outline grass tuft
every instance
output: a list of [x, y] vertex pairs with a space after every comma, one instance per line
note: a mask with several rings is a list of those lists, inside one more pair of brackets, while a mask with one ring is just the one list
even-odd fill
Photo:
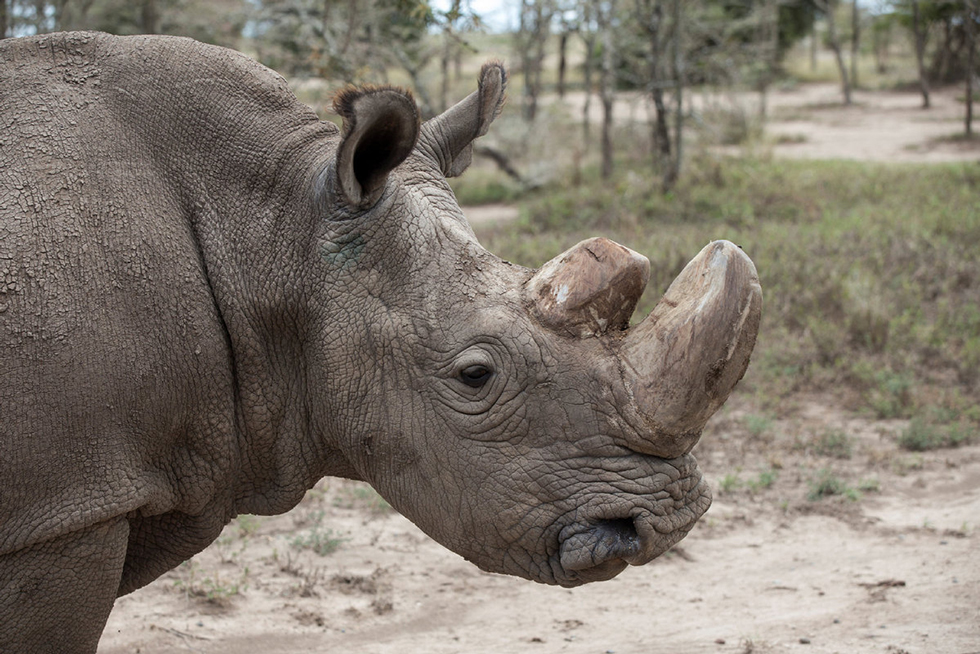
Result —
[[842, 496], [852, 501], [857, 501], [860, 497], [858, 491], [848, 486], [844, 481], [839, 478], [829, 469], [823, 469], [818, 472], [816, 477], [810, 481], [807, 499], [811, 501], [817, 501], [826, 497], [838, 496]]
[[850, 459], [853, 451], [853, 445], [852, 440], [845, 432], [838, 430], [832, 430], [823, 433], [816, 438], [813, 443], [813, 448], [815, 453], [822, 456], [840, 459]]

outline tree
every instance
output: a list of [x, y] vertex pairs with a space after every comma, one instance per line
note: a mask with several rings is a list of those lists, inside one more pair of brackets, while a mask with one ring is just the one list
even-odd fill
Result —
[[668, 124], [668, 112], [664, 97], [664, 91], [667, 84], [666, 65], [668, 41], [666, 34], [663, 0], [635, 0], [635, 20], [644, 32], [647, 39], [647, 88], [654, 106], [654, 116], [652, 134], [655, 170], [660, 170], [664, 176], [671, 165], [672, 150]]
[[845, 105], [852, 104], [851, 86], [846, 65], [843, 57], [842, 48], [836, 25], [835, 11], [838, 5], [838, 0], [813, 0], [814, 4], [820, 12], [824, 14], [827, 24], [829, 46], [834, 53], [840, 76]]
[[875, 60], [876, 69], [880, 74], [888, 71], [888, 55], [891, 45], [895, 22], [895, 13], [883, 11], [876, 11], [872, 16], [870, 27], [871, 31], [872, 47]]
[[683, 145], [683, 90], [684, 86], [683, 57], [681, 42], [682, 29], [681, 24], [681, 0], [673, 0], [672, 7], [674, 36], [673, 41], [673, 55], [672, 62], [673, 66], [675, 110], [675, 153], [670, 167], [664, 177], [663, 187], [665, 194], [673, 187], [679, 177], [682, 163]]
[[[253, 24], [260, 59], [271, 67], [293, 74], [310, 74], [352, 83], [385, 81], [387, 69], [394, 65], [402, 67], [417, 84], [423, 67], [436, 55], [438, 48], [427, 36], [430, 28], [437, 24], [436, 16], [425, 0], [262, 0]], [[423, 85], [416, 84], [424, 113], [432, 113], [435, 109]]]
[[7, 7], [7, 33], [28, 34], [65, 30], [98, 30], [116, 34], [163, 33], [187, 36], [203, 41], [233, 47], [237, 46], [246, 20], [246, 0], [140, 0], [136, 2], [123, 0], [0, 0], [0, 7]]
[[859, 86], [858, 77], [858, 63], [860, 51], [861, 17], [859, 4], [859, 0], [852, 0], [851, 25], [852, 29], [851, 36], [851, 84], [855, 87]]
[[579, 28], [578, 32], [583, 41], [585, 53], [583, 68], [585, 93], [582, 113], [583, 127], [583, 141], [587, 150], [591, 142], [590, 116], [593, 87], [593, 76], [597, 43], [597, 34], [594, 8], [592, 0], [581, 0], [578, 4], [578, 10], [580, 14]]
[[558, 2], [556, 10], [558, 15], [560, 28], [559, 37], [559, 57], [557, 91], [560, 98], [564, 98], [566, 87], [567, 59], [567, 47], [570, 36], [579, 29], [579, 17], [576, 11], [575, 3], [566, 2]]
[[965, 123], [965, 134], [967, 138], [972, 138], [973, 134], [972, 124], [973, 120], [973, 102], [975, 70], [975, 58], [977, 31], [977, 23], [980, 18], [980, 6], [977, 0], [966, 0], [963, 20], [968, 41], [968, 47], [966, 73], [966, 100]]
[[923, 108], [930, 108], [929, 86], [926, 74], [924, 59], [925, 55], [927, 32], [921, 14], [918, 0], [910, 0], [912, 15], [912, 27], [920, 88], [923, 99]]
[[613, 155], [612, 132], [615, 83], [614, 78], [614, 56], [615, 52], [613, 24], [616, 16], [617, 0], [595, 3], [595, 16], [601, 40], [602, 50], [602, 56], [600, 72], [600, 98], [603, 108], [601, 146], [601, 175], [605, 180], [611, 177], [613, 169]]
[[480, 20], [479, 16], [464, 6], [463, 0], [452, 0], [448, 10], [434, 12], [433, 19], [435, 23], [441, 25], [442, 29], [443, 44], [440, 60], [440, 66], [441, 76], [440, 111], [444, 111], [449, 107], [450, 63], [456, 63], [456, 72], [458, 80], [461, 54], [464, 50], [473, 50], [472, 46], [462, 37], [465, 32], [480, 28]]
[[523, 98], [523, 117], [529, 122], [533, 122], [537, 112], [537, 104], [542, 82], [541, 78], [546, 44], [550, 33], [550, 26], [555, 10], [554, 0], [521, 0], [519, 27], [515, 37], [524, 77]]

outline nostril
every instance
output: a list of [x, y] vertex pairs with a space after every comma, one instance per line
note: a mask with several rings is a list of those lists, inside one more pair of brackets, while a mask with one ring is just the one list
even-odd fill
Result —
[[643, 549], [640, 536], [632, 519], [626, 518], [615, 518], [598, 520], [575, 527], [575, 531], [562, 539], [560, 546], [560, 559], [562, 567], [567, 571], [581, 571], [590, 570], [594, 579], [605, 579], [615, 575], [628, 564], [637, 560], [642, 554]]
[[628, 518], [602, 520], [597, 522], [594, 528], [597, 538], [596, 553], [600, 559], [615, 558], [627, 560], [636, 554], [640, 548], [640, 539], [633, 520]]
[[629, 518], [621, 518], [617, 519], [612, 519], [600, 520], [596, 522], [597, 528], [607, 529], [615, 532], [625, 537], [628, 536], [636, 537], [637, 535], [635, 526], [633, 520]]

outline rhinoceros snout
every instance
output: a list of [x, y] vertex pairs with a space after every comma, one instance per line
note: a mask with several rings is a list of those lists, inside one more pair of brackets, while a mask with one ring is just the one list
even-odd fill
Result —
[[556, 564], [559, 568], [555, 582], [566, 587], [613, 578], [628, 566], [644, 565], [661, 555], [684, 537], [711, 504], [711, 493], [692, 456], [686, 456], [668, 462], [655, 457], [637, 457], [630, 471], [645, 473], [624, 484], [633, 486], [634, 493], [595, 493], [574, 511], [573, 518], [558, 531]]

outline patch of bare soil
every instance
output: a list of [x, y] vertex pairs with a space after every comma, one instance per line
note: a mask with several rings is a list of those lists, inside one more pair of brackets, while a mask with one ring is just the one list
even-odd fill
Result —
[[467, 220], [475, 229], [487, 225], [505, 223], [516, 219], [519, 215], [519, 211], [516, 206], [497, 203], [483, 205], [462, 207]]
[[[759, 418], [737, 400], [710, 424], [698, 454], [715, 491], [715, 503], [691, 534], [668, 554], [648, 566], [629, 569], [613, 581], [567, 590], [482, 572], [429, 539], [405, 519], [386, 508], [366, 485], [342, 480], [323, 480], [294, 511], [282, 516], [238, 519], [209, 550], [147, 587], [118, 600], [99, 649], [100, 654], [141, 652], [270, 653], [345, 651], [370, 653], [419, 652], [747, 653], [756, 652], [963, 654], [980, 652], [980, 565], [977, 530], [980, 519], [980, 445], [915, 454], [899, 450], [894, 441], [903, 421], [877, 421], [836, 411], [827, 398], [802, 399], [781, 418]], [[812, 499], [816, 482], [829, 476], [841, 483], [841, 493]], [[824, 434], [846, 434], [846, 448]]]
[[[921, 95], [915, 90], [878, 91], [854, 90], [852, 106], [843, 106], [840, 87], [835, 84], [821, 83], [801, 85], [792, 89], [771, 91], [766, 97], [767, 117], [765, 131], [776, 157], [926, 163], [980, 160], [980, 136], [970, 140], [963, 140], [965, 107], [962, 87], [937, 88], [931, 91], [931, 108], [923, 110]], [[734, 93], [720, 94], [692, 92], [687, 101], [695, 116], [688, 124], [697, 126], [702, 120], [708, 129], [725, 113], [758, 116], [760, 97], [757, 93]], [[617, 123], [648, 122], [652, 113], [652, 104], [646, 95], [638, 93], [620, 93], [614, 105], [614, 119]], [[580, 117], [585, 104], [584, 92], [566, 94], [563, 110], [573, 117]], [[601, 106], [595, 99], [590, 105], [589, 120], [597, 124], [601, 121]], [[547, 105], [558, 102], [557, 98], [546, 98], [543, 102]]]
[[980, 137], [969, 141], [955, 136], [963, 133], [965, 108], [962, 101], [963, 91], [957, 87], [937, 89], [931, 93], [931, 107], [923, 110], [921, 94], [913, 91], [854, 91], [852, 106], [842, 106], [840, 87], [830, 84], [814, 84], [791, 91], [776, 92], [770, 95], [772, 118], [766, 126], [767, 133], [776, 138], [775, 153], [779, 156], [816, 159], [847, 159], [852, 160], [929, 163], [951, 161], [980, 161]]

